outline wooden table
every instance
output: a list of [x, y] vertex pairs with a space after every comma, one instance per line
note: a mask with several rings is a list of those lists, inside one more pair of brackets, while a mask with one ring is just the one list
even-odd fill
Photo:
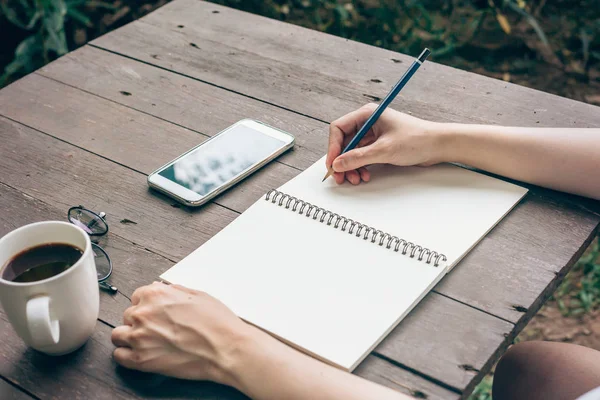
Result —
[[[98, 39], [0, 91], [0, 236], [29, 222], [51, 219], [65, 220], [68, 207], [79, 204], [106, 213], [111, 232], [102, 242], [115, 264], [112, 281], [122, 292], [114, 296], [102, 293], [100, 316], [95, 334], [81, 352], [58, 358], [46, 357], [27, 348], [14, 333], [3, 313], [0, 322], [0, 399], [57, 398], [63, 399], [172, 398], [242, 398], [234, 390], [207, 383], [183, 382], [122, 370], [111, 359], [110, 329], [118, 324], [134, 289], [149, 282], [219, 231], [269, 189], [279, 186], [319, 159], [326, 150], [329, 122], [371, 100], [382, 98], [407, 67], [411, 57], [196, 0], [176, 0], [142, 19]], [[549, 296], [595, 235], [600, 218], [598, 203], [533, 187], [524, 200], [452, 271], [358, 368], [356, 374], [406, 393], [431, 400], [465, 398]], [[600, 108], [427, 62], [394, 103], [392, 107], [431, 120], [534, 126], [600, 127]], [[146, 174], [236, 121], [248, 116], [291, 132], [297, 137], [296, 149], [198, 211], [186, 210], [147, 189]]]

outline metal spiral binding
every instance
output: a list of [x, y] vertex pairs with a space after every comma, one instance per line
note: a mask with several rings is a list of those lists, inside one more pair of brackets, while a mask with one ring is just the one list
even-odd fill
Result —
[[392, 249], [396, 252], [400, 251], [404, 255], [408, 255], [412, 258], [417, 257], [417, 261], [424, 261], [430, 265], [432, 261], [435, 267], [439, 266], [440, 259], [443, 263], [448, 260], [445, 255], [389, 234], [382, 231], [345, 217], [331, 211], [279, 191], [275, 189], [271, 189], [265, 196], [265, 200], [286, 208], [312, 219], [349, 233], [366, 240], [370, 239], [371, 243], [376, 243], [380, 246], [384, 245], [388, 249]]

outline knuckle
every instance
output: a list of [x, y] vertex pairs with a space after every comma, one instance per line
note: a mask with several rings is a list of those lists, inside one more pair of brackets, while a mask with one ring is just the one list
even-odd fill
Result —
[[113, 343], [117, 340], [118, 340], [120, 336], [119, 331], [120, 330], [114, 329], [113, 330], [111, 333], [111, 340]]
[[330, 139], [332, 139], [332, 140], [336, 137], [335, 133], [338, 129], [339, 131], [339, 125], [341, 118], [338, 118], [330, 123], [329, 125], [329, 129]]
[[145, 298], [155, 298], [159, 296], [163, 293], [163, 288], [160, 288], [162, 287], [155, 285], [151, 285], [153, 286], [147, 286], [144, 291], [143, 294]]
[[140, 343], [144, 338], [144, 336], [145, 336], [143, 332], [139, 330], [132, 331], [129, 337], [129, 341], [133, 344], [136, 345]]
[[131, 316], [135, 321], [142, 322], [147, 319], [148, 319], [152, 312], [150, 307], [137, 307], [133, 312], [132, 310]]
[[135, 351], [131, 353], [131, 362], [136, 365], [140, 365], [143, 361], [144, 358], [142, 354], [138, 351]]

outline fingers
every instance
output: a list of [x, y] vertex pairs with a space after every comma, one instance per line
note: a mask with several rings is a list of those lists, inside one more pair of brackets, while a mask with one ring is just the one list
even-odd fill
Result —
[[326, 167], [328, 168], [332, 165], [333, 161], [337, 156], [341, 154], [342, 149], [342, 145], [344, 141], [344, 133], [336, 126], [332, 123], [329, 130], [329, 142], [327, 155], [326, 160]]
[[144, 286], [135, 290], [131, 297], [131, 302], [134, 306], [139, 304], [140, 300], [145, 288], [145, 286]]
[[346, 135], [354, 135], [364, 124], [377, 107], [377, 105], [373, 103], [369, 103], [362, 107], [345, 115], [331, 123], [336, 126]]
[[127, 368], [132, 369], [136, 369], [137, 364], [136, 360], [136, 356], [134, 352], [131, 348], [123, 347], [119, 347], [113, 352], [113, 357], [117, 363]]
[[124, 325], [132, 326], [134, 322], [132, 315], [134, 312], [134, 310], [139, 306], [131, 306], [124, 311], [123, 316], [123, 321]]
[[347, 136], [354, 135], [369, 117], [376, 108], [377, 104], [368, 104], [360, 108], [341, 117], [330, 124], [330, 130], [328, 151], [326, 159], [326, 166], [328, 167], [332, 165], [334, 159], [341, 154], [346, 135]]
[[130, 337], [132, 330], [132, 326], [123, 325], [125, 326], [119, 326], [113, 329], [111, 336], [111, 340], [115, 346], [120, 347], [130, 347]]
[[354, 170], [352, 170], [347, 172], [346, 173], [346, 178], [350, 183], [354, 185], [358, 185], [361, 181], [360, 175], [359, 175], [358, 171]]
[[131, 297], [131, 302], [134, 306], [139, 304], [147, 295], [151, 296], [155, 295], [165, 288], [166, 288], [172, 285], [167, 285], [161, 282], [154, 281], [152, 284], [140, 287], [134, 291]]
[[376, 142], [365, 147], [356, 148], [336, 158], [333, 163], [333, 169], [337, 172], [345, 172], [358, 169], [367, 165], [379, 162], [382, 155], [382, 152]]
[[367, 182], [370, 180], [370, 172], [364, 167], [362, 167], [358, 169], [359, 174], [362, 181]]

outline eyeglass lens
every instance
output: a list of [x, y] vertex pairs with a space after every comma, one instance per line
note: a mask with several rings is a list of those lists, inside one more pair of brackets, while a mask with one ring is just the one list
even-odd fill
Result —
[[105, 221], [97, 215], [85, 209], [81, 208], [72, 208], [69, 212], [68, 218], [70, 222], [80, 227], [86, 232], [91, 235], [95, 236], [104, 234], [108, 232], [108, 227]]
[[101, 281], [106, 280], [110, 275], [112, 271], [112, 265], [110, 260], [106, 252], [99, 246], [92, 242], [92, 250], [94, 254], [98, 280]]

